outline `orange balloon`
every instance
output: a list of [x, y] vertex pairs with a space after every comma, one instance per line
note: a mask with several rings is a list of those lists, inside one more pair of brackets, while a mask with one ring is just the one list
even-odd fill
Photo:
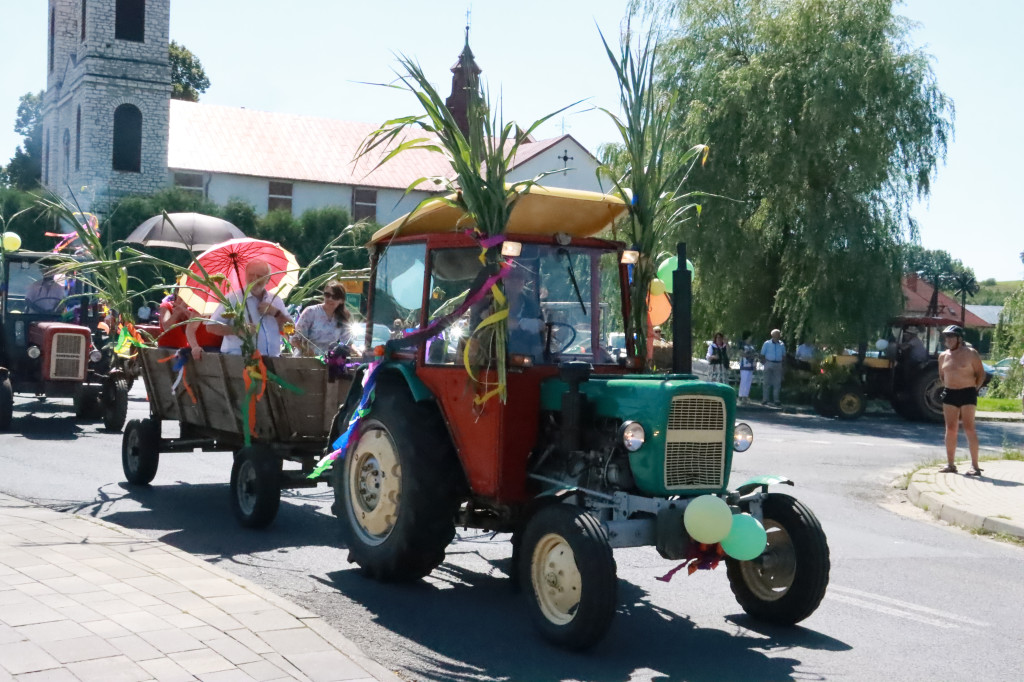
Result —
[[663, 293], [657, 296], [648, 295], [647, 299], [649, 315], [652, 325], [660, 325], [667, 321], [672, 312], [672, 304], [667, 294]]

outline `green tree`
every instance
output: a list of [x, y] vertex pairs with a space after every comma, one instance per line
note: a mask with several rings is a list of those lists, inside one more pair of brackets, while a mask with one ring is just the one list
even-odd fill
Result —
[[[918, 244], [908, 243], [903, 246], [904, 262], [903, 269], [904, 273], [917, 273], [927, 278], [932, 272], [950, 277], [969, 276], [974, 277], [974, 270], [966, 266], [958, 259], [954, 259], [947, 251], [926, 249]], [[952, 286], [943, 281], [943, 289]]]
[[170, 61], [172, 72], [172, 98], [186, 101], [197, 102], [201, 94], [205, 93], [210, 86], [210, 82], [199, 59], [186, 47], [172, 40], [169, 46]]
[[24, 138], [23, 142], [15, 151], [14, 155], [4, 170], [4, 182], [10, 186], [22, 190], [28, 190], [37, 186], [41, 177], [43, 130], [42, 104], [43, 90], [38, 93], [27, 93], [21, 96], [16, 116], [14, 131]]
[[653, 0], [649, 5], [670, 17], [676, 30], [664, 44], [659, 71], [667, 90], [676, 93], [681, 104], [673, 110], [673, 124], [685, 140], [708, 140], [712, 150], [706, 168], [693, 176], [693, 187], [733, 199], [707, 202], [699, 223], [685, 225], [681, 232], [697, 266], [698, 291], [693, 306], [699, 328], [762, 329], [780, 325], [791, 339], [812, 328], [819, 341], [865, 338], [900, 307], [901, 245], [917, 234], [908, 210], [916, 199], [927, 194], [952, 132], [953, 104], [939, 89], [927, 55], [909, 43], [910, 23], [893, 13], [893, 0]]

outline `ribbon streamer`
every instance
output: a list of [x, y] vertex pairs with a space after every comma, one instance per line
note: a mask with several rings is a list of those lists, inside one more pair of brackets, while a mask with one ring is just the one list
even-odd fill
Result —
[[376, 378], [376, 373], [382, 362], [378, 360], [369, 364], [363, 379], [363, 392], [358, 405], [344, 432], [332, 444], [333, 451], [322, 458], [314, 470], [307, 478], [316, 479], [336, 461], [343, 458], [353, 435], [357, 433], [362, 419], [368, 414], [373, 400]]

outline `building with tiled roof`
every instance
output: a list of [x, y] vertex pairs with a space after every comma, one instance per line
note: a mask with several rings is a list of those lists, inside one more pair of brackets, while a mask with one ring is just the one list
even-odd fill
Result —
[[962, 310], [960, 304], [952, 297], [940, 290], [937, 293], [937, 311], [928, 311], [935, 291], [932, 285], [915, 274], [911, 273], [904, 276], [902, 283], [902, 289], [905, 303], [903, 314], [909, 317], [916, 317], [935, 316], [959, 320], [964, 319], [964, 327], [985, 330], [996, 326], [970, 311], [970, 305], [967, 310]]
[[[333, 206], [346, 207], [356, 219], [367, 217], [384, 224], [410, 210], [436, 188], [425, 183], [406, 195], [408, 186], [420, 178], [445, 175], [451, 171], [442, 154], [410, 150], [377, 167], [387, 149], [357, 160], [356, 151], [376, 124], [252, 110], [172, 100], [168, 47], [170, 0], [49, 0], [48, 78], [43, 107], [43, 185], [65, 198], [75, 197], [84, 210], [101, 212], [119, 195], [151, 192], [171, 184], [200, 194], [219, 204], [240, 198], [261, 213], [285, 209], [297, 215], [308, 209]], [[544, 185], [600, 191], [596, 178], [597, 159], [570, 135], [522, 144], [509, 177], [513, 182], [557, 170], [542, 181]], [[467, 43], [453, 69], [453, 91], [448, 103], [456, 117], [466, 82], [480, 74]]]

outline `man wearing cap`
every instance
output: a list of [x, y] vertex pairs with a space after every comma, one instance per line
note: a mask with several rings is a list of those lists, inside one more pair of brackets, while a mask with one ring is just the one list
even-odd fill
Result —
[[928, 360], [928, 351], [921, 340], [918, 335], [919, 331], [918, 327], [908, 327], [903, 330], [902, 339], [899, 347], [904, 361], [915, 364], [919, 364]]
[[[777, 406], [781, 405], [781, 389], [783, 374], [783, 364], [786, 354], [785, 344], [781, 340], [781, 330], [773, 329], [770, 337], [762, 346], [760, 353], [764, 366], [762, 405], [770, 403]], [[774, 394], [774, 401], [769, 399]]]
[[950, 324], [943, 330], [942, 334], [946, 350], [939, 355], [939, 377], [944, 387], [941, 397], [945, 424], [945, 442], [948, 464], [939, 473], [956, 473], [957, 469], [954, 462], [958, 436], [958, 426], [962, 423], [968, 443], [972, 466], [966, 476], [981, 476], [978, 459], [979, 443], [976, 431], [975, 418], [978, 390], [985, 382], [986, 376], [983, 364], [977, 351], [964, 342], [962, 327]]

